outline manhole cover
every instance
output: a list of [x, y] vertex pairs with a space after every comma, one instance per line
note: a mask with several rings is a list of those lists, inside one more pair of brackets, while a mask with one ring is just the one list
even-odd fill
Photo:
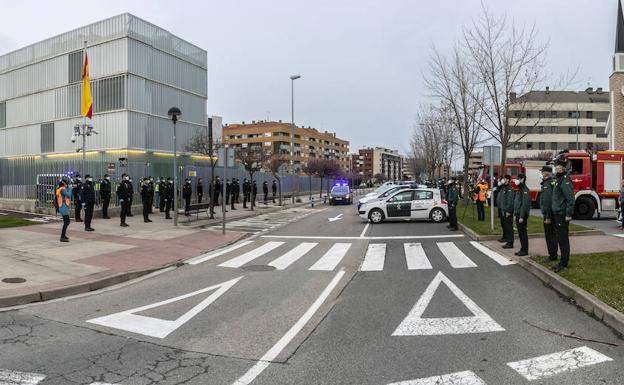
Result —
[[22, 283], [26, 282], [26, 279], [17, 277], [13, 277], [11, 278], [6, 278], [2, 279], [2, 282], [7, 283]]
[[266, 265], [249, 265], [251, 266], [246, 266], [242, 267], [243, 270], [252, 271], [256, 271], [260, 272], [269, 271], [275, 270], [275, 267]]

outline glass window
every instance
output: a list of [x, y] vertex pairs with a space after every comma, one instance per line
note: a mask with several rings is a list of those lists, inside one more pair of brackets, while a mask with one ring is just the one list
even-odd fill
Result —
[[40, 125], [41, 135], [41, 153], [47, 153], [54, 152], [54, 123], [48, 123]]
[[431, 191], [417, 191], [416, 190], [414, 199], [417, 200], [424, 200], [433, 199], [433, 192]]
[[102, 112], [123, 109], [125, 106], [125, 78], [123, 75], [99, 80], [92, 82], [93, 103], [94, 103], [93, 112]]
[[411, 201], [412, 199], [412, 193], [414, 193], [410, 190], [408, 191], [403, 191], [398, 193], [391, 198], [394, 202], [398, 202]]
[[545, 118], [545, 111], [539, 111], [539, 118]]
[[586, 133], [592, 135], [593, 135], [593, 127], [586, 127]]
[[569, 159], [569, 165], [571, 174], [583, 174], [583, 159]]
[[558, 116], [558, 115], [557, 111], [551, 111], [550, 115], [552, 119], [553, 118], [557, 118]]
[[568, 149], [572, 150], [576, 150], [577, 149], [576, 142], [568, 142]]
[[5, 128], [6, 126], [6, 102], [2, 102], [1, 104], [0, 102], [0, 128]]
[[568, 134], [576, 134], [577, 130], [577, 128], [575, 127], [568, 127]]
[[516, 118], [520, 117], [520, 111], [514, 111], [514, 117], [518, 117]]
[[553, 150], [557, 150], [558, 148], [558, 143], [556, 142], [551, 142], [551, 146], [550, 149]]
[[533, 143], [529, 142], [527, 142], [526, 145], [527, 149], [533, 149]]
[[77, 82], [82, 80], [82, 69], [83, 51], [77, 51], [69, 54], [68, 57], [68, 75], [69, 83]]
[[587, 111], [586, 114], [586, 118], [589, 119], [593, 119], [593, 112], [591, 111]]
[[539, 150], [544, 150], [546, 149], [546, 145], [545, 142], [539, 142]]

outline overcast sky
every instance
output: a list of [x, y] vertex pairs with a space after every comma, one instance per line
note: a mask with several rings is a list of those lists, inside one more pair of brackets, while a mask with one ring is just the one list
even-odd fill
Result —
[[[221, 116], [229, 123], [265, 119], [290, 121], [290, 75], [296, 73], [303, 77], [295, 82], [295, 120], [297, 124], [337, 132], [338, 136], [350, 141], [352, 151], [362, 146], [386, 146], [406, 152], [418, 105], [428, 99], [423, 84], [431, 45], [435, 45], [445, 52], [461, 35], [462, 27], [480, 14], [480, 0], [352, 0], [348, 1], [330, 0], [260, 0], [136, 1], [132, 0], [82, 1], [18, 1], [0, 0], [3, 9], [0, 15], [0, 55], [13, 50], [89, 23], [125, 12], [129, 12], [160, 26], [208, 51], [208, 113]], [[607, 89], [614, 44], [617, 0], [485, 0], [485, 4], [497, 14], [507, 13], [519, 23], [536, 24], [543, 41], [549, 41], [548, 72], [558, 75], [579, 68], [577, 89], [584, 89], [589, 84]]]

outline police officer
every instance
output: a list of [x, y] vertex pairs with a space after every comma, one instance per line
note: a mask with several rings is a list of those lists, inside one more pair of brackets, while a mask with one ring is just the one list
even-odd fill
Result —
[[150, 214], [154, 213], [153, 212], [153, 206], [155, 193], [155, 189], [154, 178], [151, 176], [148, 177], [149, 181], [150, 189], [149, 201], [149, 205], [148, 209]]
[[556, 261], [558, 258], [558, 248], [556, 230], [552, 213], [552, 198], [553, 188], [555, 183], [552, 178], [552, 168], [553, 167], [546, 165], [541, 168], [542, 173], [541, 192], [539, 197], [540, 201], [539, 202], [541, 211], [543, 218], [544, 233], [549, 257], [549, 261]]
[[272, 201], [274, 204], [276, 203], [275, 198], [276, 198], [277, 186], [276, 180], [273, 180], [271, 190], [272, 188]]
[[233, 181], [233, 190], [235, 198], [235, 203], [237, 204], [241, 202], [239, 202], [240, 190], [240, 183], [238, 178], [235, 178]]
[[232, 189], [231, 188], [231, 184], [229, 179], [227, 179], [225, 189], [226, 187], [225, 194], [225, 198], [224, 196], [226, 208], [228, 204], [229, 206], [229, 202], [231, 194]]
[[236, 210], [235, 206], [234, 206], [237, 199], [238, 194], [237, 190], [239, 189], [238, 182], [237, 178], [233, 178], [231, 186], [231, 195], [230, 200], [231, 206], [231, 210]]
[[574, 211], [574, 189], [572, 181], [566, 172], [566, 164], [565, 160], [557, 160], [556, 165], [556, 171], [555, 182], [552, 194], [552, 213], [556, 229], [557, 240], [561, 255], [560, 263], [555, 267], [554, 271], [558, 273], [567, 267], [569, 263], [570, 249], [568, 232], [569, 224]]
[[111, 195], [112, 188], [111, 187], [110, 177], [108, 174], [104, 174], [104, 178], [100, 183], [100, 195], [102, 202], [102, 219], [111, 219], [108, 215], [108, 208], [110, 203]]
[[531, 202], [529, 189], [526, 185], [526, 177], [524, 174], [520, 174], [516, 177], [515, 182], [517, 188], [514, 199], [514, 210], [515, 222], [521, 246], [520, 250], [514, 254], [518, 256], [524, 256], [528, 255], [528, 248], [529, 244], [527, 228], [527, 224], [530, 211]]
[[84, 222], [81, 218], [81, 214], [82, 204], [81, 200], [82, 196], [82, 180], [80, 174], [76, 174], [73, 185], [73, 196], [74, 200], [75, 218], [75, 222]]
[[244, 196], [243, 203], [243, 208], [247, 208], [247, 203], [250, 199], [250, 187], [251, 187], [248, 179], [246, 178], [244, 178], [243, 187], [243, 198]]
[[154, 191], [153, 190], [153, 184], [150, 178], [144, 178], [142, 184], [140, 194], [142, 199], [143, 211], [143, 215], [145, 224], [153, 221], [149, 219], [149, 215], [151, 210], [152, 203], [151, 203]]
[[166, 181], [164, 189], [165, 207], [165, 219], [172, 219], [171, 215], [170, 217], [170, 212], [172, 208], [174, 196], [174, 190], [173, 181], [171, 177], [168, 177]]
[[256, 199], [258, 190], [257, 183], [255, 180], [253, 182], [251, 194], [252, 194], [251, 201], [252, 199], [252, 207], [256, 206]]
[[453, 176], [447, 183], [447, 194], [446, 194], [449, 211], [449, 224], [448, 228], [452, 231], [457, 231], [458, 229], [456, 210], [459, 197], [456, 185], [455, 184], [455, 179]]
[[89, 232], [94, 230], [91, 226], [91, 224], [95, 202], [95, 188], [92, 177], [88, 173], [85, 177], [85, 182], [82, 187], [82, 195], [81, 199], [85, 213], [85, 217], [84, 221], [85, 227], [85, 231]]
[[133, 215], [131, 211], [133, 202], [134, 190], [133, 181], [131, 177], [129, 176], [128, 180], [130, 189], [130, 194], [128, 207], [127, 216], [129, 217], [133, 217]]
[[128, 215], [130, 203], [130, 198], [132, 189], [129, 180], [129, 176], [123, 172], [121, 181], [117, 188], [117, 195], [121, 208], [120, 220], [121, 218], [120, 227], [128, 227], [128, 224], [126, 222], [126, 218]]
[[196, 188], [197, 200], [200, 205], [202, 203], [203, 195], [203, 187], [202, 178], [198, 178], [196, 185]]
[[498, 241], [502, 243], [506, 243], [507, 239], [505, 227], [504, 222], [504, 214], [503, 210], [505, 198], [505, 194], [506, 190], [505, 187], [504, 178], [500, 178], [496, 183], [495, 194], [495, 203], [497, 210], [500, 224], [502, 231], [501, 237]]
[[503, 208], [502, 206], [503, 214], [503, 230], [505, 238], [506, 243], [502, 247], [506, 249], [510, 249], [513, 248], [514, 240], [513, 221], [514, 207], [515, 193], [511, 185], [511, 175], [505, 175], [504, 178], [505, 183], [504, 186], [505, 191], [504, 195]]
[[222, 183], [219, 176], [217, 176], [216, 179], [214, 189], [214, 205], [217, 206], [219, 205], [219, 198], [222, 188]]
[[268, 201], [268, 193], [269, 191], [268, 186], [268, 182], [266, 181], [264, 181], [262, 186], [264, 198], [263, 201], [264, 205], [267, 205]]
[[185, 215], [189, 217], [189, 207], [191, 202], [192, 192], [191, 180], [187, 177], [183, 186], [182, 194], [185, 201]]

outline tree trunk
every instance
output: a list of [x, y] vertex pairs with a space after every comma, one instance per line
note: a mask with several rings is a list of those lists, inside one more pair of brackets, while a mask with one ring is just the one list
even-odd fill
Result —
[[309, 199], [312, 200], [312, 177], [313, 176], [309, 175]]
[[463, 172], [464, 176], [463, 180], [464, 200], [467, 205], [470, 201], [471, 191], [468, 190], [468, 177], [469, 161], [470, 153], [469, 153], [464, 152], [464, 163]]
[[507, 173], [505, 173], [506, 153], [507, 153], [506, 142], [505, 144], [501, 144], [501, 159], [500, 170], [498, 178], [503, 178], [501, 177]]

